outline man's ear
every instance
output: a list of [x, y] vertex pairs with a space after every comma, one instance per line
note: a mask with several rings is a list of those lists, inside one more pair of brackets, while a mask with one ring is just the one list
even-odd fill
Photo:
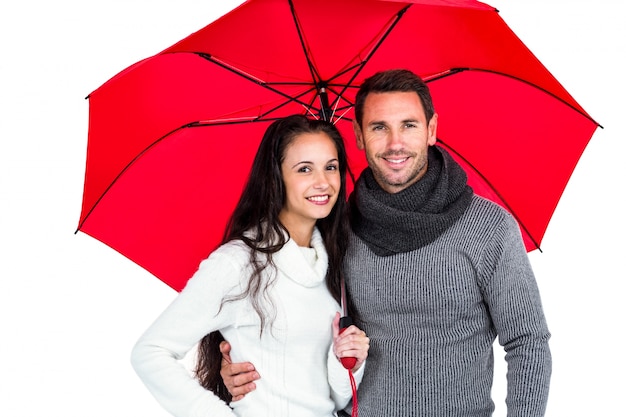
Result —
[[435, 113], [429, 122], [428, 127], [428, 144], [431, 145], [435, 145], [437, 138], [437, 129], [438, 115], [439, 114]]
[[364, 150], [364, 144], [362, 131], [359, 125], [356, 120], [353, 120], [352, 122], [354, 133], [355, 135], [357, 148], [360, 150]]

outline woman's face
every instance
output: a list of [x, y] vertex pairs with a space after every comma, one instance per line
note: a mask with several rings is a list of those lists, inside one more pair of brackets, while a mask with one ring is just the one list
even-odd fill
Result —
[[312, 228], [317, 220], [328, 216], [337, 200], [340, 190], [341, 180], [337, 150], [331, 138], [326, 133], [305, 133], [298, 136], [287, 146], [281, 168], [286, 197], [279, 217], [284, 226], [292, 233], [293, 228], [299, 229], [304, 226]]

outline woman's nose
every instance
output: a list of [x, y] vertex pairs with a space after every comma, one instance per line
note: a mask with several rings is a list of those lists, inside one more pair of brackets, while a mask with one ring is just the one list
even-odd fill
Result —
[[323, 190], [324, 189], [328, 188], [329, 184], [329, 182], [324, 172], [320, 172], [315, 174], [315, 177], [314, 188]]

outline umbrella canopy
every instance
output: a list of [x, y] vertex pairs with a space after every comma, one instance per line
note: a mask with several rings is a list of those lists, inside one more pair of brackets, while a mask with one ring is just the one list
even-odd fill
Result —
[[365, 78], [383, 69], [404, 68], [414, 71], [428, 82], [439, 117], [438, 142], [461, 163], [475, 192], [502, 205], [518, 219], [528, 251], [538, 248], [568, 179], [598, 125], [520, 40], [491, 6], [472, 0], [249, 0], [219, 19], [168, 48], [123, 70], [89, 95], [89, 132], [83, 201], [78, 229], [112, 247], [179, 291], [201, 262], [220, 242], [226, 221], [237, 201], [264, 130], [274, 119], [297, 112], [334, 121], [346, 140], [351, 170], [357, 176], [366, 165], [364, 154], [356, 148], [352, 127], [354, 95]]

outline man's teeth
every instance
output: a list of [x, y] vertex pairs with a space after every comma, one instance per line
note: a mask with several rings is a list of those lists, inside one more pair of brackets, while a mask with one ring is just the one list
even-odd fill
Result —
[[403, 158], [401, 159], [387, 159], [388, 162], [395, 163], [401, 163], [407, 160], [407, 158]]

